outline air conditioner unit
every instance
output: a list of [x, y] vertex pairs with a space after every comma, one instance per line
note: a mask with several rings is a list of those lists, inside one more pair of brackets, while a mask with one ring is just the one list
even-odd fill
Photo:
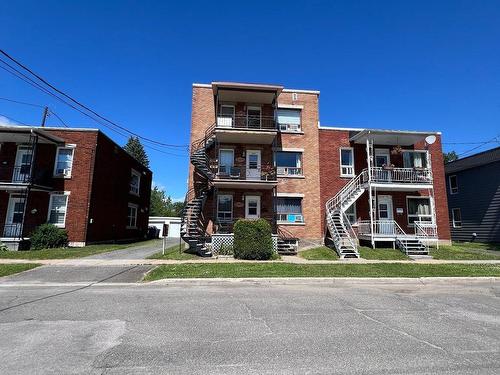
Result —
[[71, 174], [71, 169], [57, 169], [56, 173], [59, 175], [68, 176], [72, 175]]

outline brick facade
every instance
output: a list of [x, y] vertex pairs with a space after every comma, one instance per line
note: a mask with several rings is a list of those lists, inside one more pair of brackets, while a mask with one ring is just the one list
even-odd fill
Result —
[[[35, 227], [48, 221], [48, 214], [50, 194], [60, 192], [69, 193], [65, 226], [71, 244], [80, 245], [88, 243], [130, 240], [144, 238], [147, 231], [150, 194], [152, 175], [150, 170], [144, 167], [121, 148], [98, 130], [85, 130], [45, 128], [43, 132], [64, 139], [64, 145], [74, 147], [71, 177], [67, 178], [53, 176], [57, 148], [56, 144], [38, 144], [33, 169], [33, 177], [41, 176], [47, 191], [36, 191], [33, 187], [28, 196], [23, 228], [23, 235], [27, 238]], [[10, 142], [5, 142], [0, 150], [0, 161], [4, 167], [1, 171], [5, 176], [0, 175], [0, 181], [8, 181], [13, 172], [7, 168], [14, 166], [17, 144]], [[128, 203], [133, 203], [138, 205], [137, 229], [126, 229], [127, 219]], [[139, 197], [128, 192], [132, 168], [141, 173], [140, 192]], [[6, 219], [9, 194], [5, 191], [0, 191], [0, 228], [3, 228]]]

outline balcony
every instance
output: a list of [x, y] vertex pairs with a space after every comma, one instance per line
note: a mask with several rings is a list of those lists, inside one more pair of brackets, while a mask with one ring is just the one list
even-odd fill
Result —
[[385, 167], [370, 167], [371, 177], [370, 182], [373, 187], [378, 187], [387, 190], [415, 190], [424, 189], [432, 187], [433, 181], [432, 170], [428, 168], [407, 168]]
[[17, 165], [13, 167], [4, 166], [0, 166], [0, 184], [3, 190], [20, 190], [24, 189], [29, 185], [36, 185], [40, 187], [49, 187], [51, 184], [51, 178], [52, 176], [51, 171], [45, 168], [41, 168], [32, 171], [31, 164], [25, 164], [21, 165]]
[[272, 189], [277, 183], [277, 179], [276, 168], [271, 165], [263, 165], [259, 167], [231, 166], [218, 166], [214, 163], [211, 168], [215, 176], [214, 181], [213, 179], [214, 186], [228, 188], [253, 188]]
[[259, 144], [271, 144], [276, 136], [277, 132], [276, 123], [274, 117], [270, 116], [242, 116], [218, 115], [216, 124], [215, 133], [219, 141], [223, 143], [236, 143]]

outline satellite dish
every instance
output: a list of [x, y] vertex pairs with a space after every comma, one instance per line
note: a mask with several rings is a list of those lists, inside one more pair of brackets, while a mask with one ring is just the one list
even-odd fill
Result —
[[436, 136], [434, 135], [430, 135], [425, 138], [425, 142], [430, 145], [434, 144], [436, 140]]

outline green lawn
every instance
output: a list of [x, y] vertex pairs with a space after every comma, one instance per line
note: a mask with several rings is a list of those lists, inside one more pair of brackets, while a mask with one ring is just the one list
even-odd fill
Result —
[[339, 258], [335, 250], [325, 246], [318, 247], [302, 251], [298, 253], [298, 256], [308, 260], [338, 260]]
[[407, 260], [411, 259], [408, 256], [398, 249], [386, 248], [377, 248], [373, 249], [369, 247], [360, 246], [358, 249], [361, 258], [371, 260]]
[[150, 241], [144, 241], [127, 244], [109, 244], [91, 245], [83, 247], [72, 247], [37, 250], [21, 251], [0, 251], [0, 258], [9, 259], [31, 259], [35, 260], [50, 259], [59, 259], [78, 258], [92, 255], [111, 251], [125, 249], [134, 246], [139, 246], [153, 244], [158, 240], [152, 240]]
[[[165, 255], [163, 255], [161, 251], [152, 255], [147, 258], [150, 259], [163, 259], [180, 260], [201, 259], [201, 257], [197, 255], [193, 254], [190, 254], [183, 251], [180, 251], [179, 246], [180, 245], [175, 245], [170, 247], [165, 250]], [[182, 246], [182, 250], [184, 250], [184, 246]]]
[[[453, 260], [491, 260], [500, 259], [500, 244], [473, 243], [467, 242], [462, 243], [458, 242], [454, 242], [452, 246], [440, 246], [439, 249], [435, 248], [431, 248], [431, 254], [434, 259]], [[498, 254], [490, 253], [492, 252], [498, 252]]]
[[306, 264], [268, 263], [250, 263], [202, 264], [195, 264], [163, 265], [155, 268], [145, 276], [144, 281], [150, 281], [167, 278], [230, 278], [253, 277], [439, 277], [457, 277], [500, 276], [500, 265], [478, 265], [444, 264], [436, 265], [432, 264], [346, 264], [342, 263], [334, 264]]
[[31, 269], [32, 269], [39, 266], [38, 264], [0, 264], [0, 277], [6, 276], [24, 271]]
[[[361, 246], [358, 248], [360, 253], [360, 257], [365, 259], [386, 260], [408, 260], [409, 258], [403, 253], [397, 249], [388, 248], [372, 249], [368, 247], [363, 247]], [[339, 258], [335, 250], [325, 246], [319, 247], [303, 251], [298, 254], [301, 257], [308, 260], [338, 260]]]

